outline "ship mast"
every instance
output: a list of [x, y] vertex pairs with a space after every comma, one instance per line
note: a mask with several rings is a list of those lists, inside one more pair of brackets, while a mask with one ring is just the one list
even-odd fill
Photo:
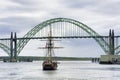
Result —
[[[46, 46], [44, 47], [39, 47], [39, 49], [47, 49], [46, 58], [48, 61], [52, 61], [55, 60], [54, 58], [55, 54], [54, 56], [54, 50], [52, 49], [57, 49], [62, 48], [64, 47], [54, 47], [54, 45], [53, 41], [61, 41], [59, 40], [53, 40], [52, 35], [52, 28], [50, 23], [49, 27], [49, 31], [50, 30], [48, 35], [48, 39], [46, 43]], [[43, 40], [41, 41], [45, 41], [47, 40]]]
[[47, 39], [46, 46], [44, 47], [39, 48], [42, 49], [47, 49], [46, 57], [44, 58], [46, 58], [43, 63], [43, 70], [56, 70], [57, 68], [57, 61], [55, 61], [55, 59], [54, 50], [52, 49], [56, 49], [61, 48], [63, 47], [54, 47], [54, 45], [53, 41], [60, 41], [58, 40], [53, 40], [52, 33], [52, 28], [50, 23], [49, 27], [49, 31], [50, 29]]
[[48, 49], [48, 54], [47, 52], [49, 60], [52, 61], [52, 56], [54, 52], [53, 53], [53, 49], [52, 36], [52, 29], [50, 24], [50, 28], [49, 26], [50, 30], [50, 32], [48, 36], [48, 41], [47, 45]]

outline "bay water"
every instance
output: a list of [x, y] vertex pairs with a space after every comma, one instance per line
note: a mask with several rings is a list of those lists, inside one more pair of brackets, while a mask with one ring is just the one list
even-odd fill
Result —
[[53, 71], [43, 71], [42, 68], [42, 61], [36, 61], [32, 62], [27, 62], [11, 63], [6, 63], [0, 62], [0, 80], [120, 80], [120, 65], [102, 65], [97, 63], [93, 63], [90, 61], [57, 61], [61, 64], [58, 64], [58, 69]]

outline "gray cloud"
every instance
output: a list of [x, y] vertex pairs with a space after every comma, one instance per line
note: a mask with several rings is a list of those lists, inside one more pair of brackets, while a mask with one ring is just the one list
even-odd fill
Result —
[[[118, 10], [120, 7], [119, 3], [120, 5], [120, 1], [115, 0], [117, 1], [113, 0], [113, 1], [106, 0], [108, 1], [104, 1], [96, 7], [94, 8], [93, 9], [93, 11], [97, 11], [96, 12], [108, 15], [113, 16], [118, 15], [119, 17], [120, 11], [120, 10]], [[91, 10], [92, 10], [92, 9], [91, 9]]]
[[[36, 23], [32, 21], [34, 21], [29, 19], [29, 18], [11, 17], [11, 18], [5, 18], [0, 20], [0, 22], [3, 22], [4, 24], [0, 24], [1, 27], [0, 28], [2, 27], [2, 28], [6, 28], [6, 29], [4, 29], [4, 34], [5, 32], [9, 31], [9, 32], [20, 32], [26, 29], [28, 29], [31, 28], [35, 26], [32, 26], [32, 25], [36, 25]], [[1, 29], [1, 32], [3, 29]], [[6, 31], [5, 31], [6, 30]]]
[[119, 15], [120, 14], [120, 10], [118, 10], [120, 7], [119, 3], [120, 5], [120, 1], [118, 0], [99, 0], [101, 1], [93, 0], [77, 0], [73, 1], [65, 0], [61, 0], [62, 4], [63, 2], [65, 6], [66, 4], [67, 7], [73, 9], [71, 10], [75, 9], [79, 9], [77, 10], [83, 9], [94, 12], [97, 12], [99, 15], [101, 13], [103, 15]]
[[12, 33], [11, 32], [12, 30], [13, 32], [16, 31], [10, 28], [6, 25], [0, 25], [1, 26], [0, 29], [0, 34], [4, 35]]
[[73, 0], [72, 1], [66, 0], [61, 0], [61, 2], [65, 4], [67, 6], [69, 7], [67, 8], [72, 8], [76, 9], [77, 8], [78, 9], [87, 7], [92, 6], [94, 6], [98, 4], [98, 1], [100, 4], [100, 1], [92, 0], [77, 0], [73, 1]]

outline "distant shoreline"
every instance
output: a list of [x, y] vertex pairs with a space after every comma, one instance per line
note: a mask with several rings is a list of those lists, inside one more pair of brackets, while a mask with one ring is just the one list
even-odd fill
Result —
[[[87, 61], [92, 60], [92, 57], [55, 57], [56, 60], [65, 61]], [[19, 56], [18, 59], [19, 60], [32, 59], [30, 60], [37, 61], [44, 60], [45, 58], [46, 57], [33, 56]], [[9, 57], [7, 56], [1, 56], [0, 59], [1, 62], [3, 59], [9, 59]]]

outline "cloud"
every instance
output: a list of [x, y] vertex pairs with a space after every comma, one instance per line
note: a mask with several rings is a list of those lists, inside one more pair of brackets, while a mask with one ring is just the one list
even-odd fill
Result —
[[[112, 1], [106, 0], [107, 1], [102, 0], [102, 3], [98, 5], [98, 7], [93, 8], [93, 11], [95, 11], [99, 13], [105, 14], [111, 16], [111, 17], [116, 15], [119, 16], [120, 12], [118, 9], [120, 7], [119, 3], [120, 5], [120, 1], [118, 0], [110, 0]], [[113, 10], [114, 10], [114, 11], [113, 12]]]

